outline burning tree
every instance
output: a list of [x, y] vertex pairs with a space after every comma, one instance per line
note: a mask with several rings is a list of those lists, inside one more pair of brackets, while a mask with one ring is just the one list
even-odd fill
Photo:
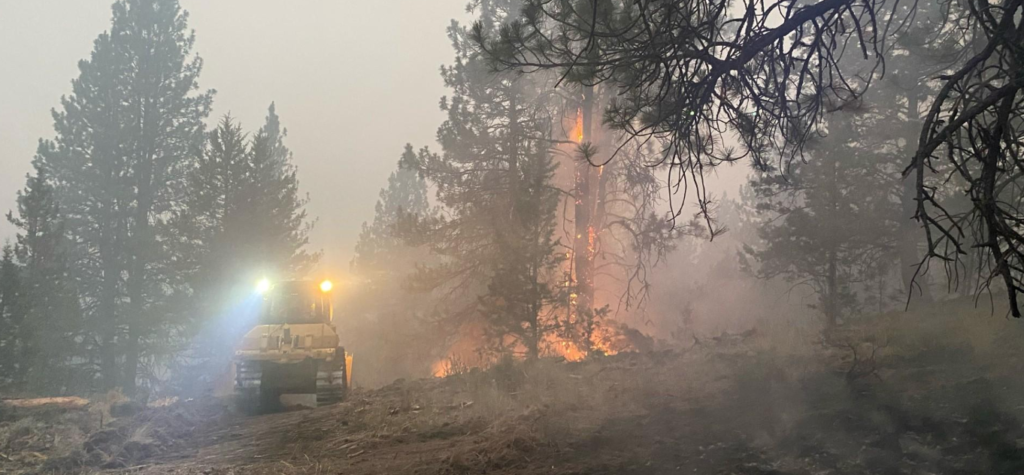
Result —
[[[642, 306], [647, 290], [646, 271], [672, 248], [674, 238], [681, 234], [659, 203], [663, 185], [656, 174], [664, 170], [649, 158], [650, 148], [636, 147], [622, 153], [629, 158], [604, 166], [592, 166], [610, 156], [622, 133], [604, 129], [595, 122], [596, 111], [611, 98], [611, 90], [583, 87], [563, 95], [553, 88], [553, 79], [543, 75], [493, 74], [486, 59], [475, 50], [471, 37], [483, 30], [498, 32], [520, 5], [510, 1], [481, 1], [473, 4], [481, 16], [473, 32], [456, 25], [449, 32], [458, 55], [455, 65], [442, 69], [446, 82], [456, 94], [442, 103], [449, 117], [438, 133], [443, 152], [440, 156], [425, 150], [402, 159], [436, 186], [443, 215], [434, 220], [421, 220], [406, 233], [420, 235], [442, 262], [424, 269], [414, 281], [423, 287], [442, 293], [452, 305], [445, 312], [455, 323], [447, 324], [471, 334], [482, 332], [498, 351], [515, 350], [533, 358], [547, 351], [577, 359], [594, 350], [610, 351], [614, 345], [604, 344], [625, 333], [611, 320], [612, 306], [631, 308]], [[564, 237], [555, 239], [560, 227]]]
[[[591, 351], [608, 351], [608, 334], [617, 334], [618, 323], [613, 320], [624, 312], [634, 312], [643, 317], [650, 286], [648, 274], [675, 246], [680, 237], [701, 232], [701, 227], [690, 224], [675, 227], [662, 202], [664, 182], [658, 175], [665, 172], [650, 146], [616, 148], [623, 143], [623, 133], [594, 124], [593, 111], [608, 101], [611, 94], [607, 87], [582, 88], [583, 94], [570, 94], [565, 102], [571, 112], [567, 136], [568, 147], [563, 147], [562, 170], [572, 170], [572, 176], [560, 183], [567, 203], [562, 211], [567, 237], [574, 244], [567, 254], [566, 284], [571, 290], [564, 317], [560, 319], [561, 336], [573, 345], [574, 357], [581, 357]], [[617, 150], [618, 160], [608, 160]], [[564, 347], [567, 342], [556, 342]]]

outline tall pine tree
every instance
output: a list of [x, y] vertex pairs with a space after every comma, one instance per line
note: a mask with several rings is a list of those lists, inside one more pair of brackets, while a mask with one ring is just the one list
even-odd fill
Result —
[[211, 289], [227, 282], [251, 281], [264, 276], [276, 279], [301, 278], [318, 257], [305, 249], [312, 223], [308, 221], [304, 207], [308, 200], [299, 193], [296, 167], [292, 162], [292, 154], [283, 144], [285, 134], [272, 103], [265, 125], [248, 139], [242, 127], [229, 116], [223, 118], [216, 129], [210, 132], [206, 146], [188, 180], [190, 195], [179, 222], [184, 226], [194, 226], [189, 230], [197, 255], [201, 256], [198, 266], [203, 276], [197, 286]]
[[248, 193], [251, 188], [251, 170], [247, 140], [241, 126], [228, 115], [221, 120], [216, 128], [209, 133], [206, 146], [199, 157], [197, 165], [189, 176], [188, 187], [189, 192], [185, 208], [175, 221], [186, 239], [187, 248], [182, 254], [192, 258], [192, 286], [199, 296], [198, 301], [205, 301], [205, 295], [221, 293], [226, 283], [252, 276], [243, 274], [246, 270], [239, 250], [249, 226], [246, 210]]
[[244, 319], [225, 319], [237, 323], [231, 326], [220, 324], [219, 317], [229, 311], [237, 299], [251, 291], [251, 283], [256, 278], [246, 262], [241, 246], [249, 225], [245, 211], [246, 201], [245, 195], [251, 187], [248, 142], [240, 124], [227, 115], [223, 117], [216, 128], [209, 132], [205, 146], [188, 178], [188, 192], [184, 208], [178, 211], [170, 223], [177, 231], [175, 245], [191, 294], [186, 303], [190, 319], [185, 326], [189, 348], [176, 363], [174, 383], [184, 390], [206, 390], [210, 387], [199, 382], [219, 372], [230, 354], [230, 347], [223, 345], [223, 341], [231, 341], [237, 325], [245, 325]]
[[212, 92], [197, 92], [202, 60], [192, 53], [195, 37], [187, 26], [188, 16], [175, 0], [120, 0], [114, 3], [111, 30], [97, 37], [91, 57], [79, 63], [80, 76], [73, 81], [73, 91], [54, 114], [55, 140], [41, 143], [38, 156], [52, 173], [59, 202], [75, 246], [71, 254], [82, 294], [87, 328], [93, 333], [86, 340], [96, 342], [85, 357], [97, 362], [104, 388], [123, 387], [132, 394], [142, 365], [161, 355], [153, 351], [175, 325], [175, 314], [167, 305], [182, 286], [168, 245], [166, 221], [183, 203], [185, 179], [203, 139], [203, 121], [210, 111]]
[[246, 197], [250, 200], [254, 232], [249, 237], [248, 242], [262, 271], [279, 278], [302, 277], [319, 258], [319, 254], [308, 252], [305, 248], [308, 243], [308, 235], [314, 223], [309, 220], [304, 208], [309, 198], [300, 194], [296, 168], [292, 161], [292, 152], [283, 144], [288, 132], [282, 127], [273, 102], [269, 107], [265, 123], [253, 136], [249, 152], [249, 159], [251, 187]]

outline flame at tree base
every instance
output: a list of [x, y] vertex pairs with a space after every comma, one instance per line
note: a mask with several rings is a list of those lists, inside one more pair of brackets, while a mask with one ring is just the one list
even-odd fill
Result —
[[581, 361], [588, 357], [597, 355], [612, 356], [620, 353], [653, 351], [654, 347], [654, 340], [639, 331], [628, 326], [610, 319], [606, 319], [595, 325], [591, 332], [587, 348], [581, 348], [580, 344], [564, 338], [549, 338], [549, 347], [551, 356], [559, 356], [568, 361]]
[[[590, 341], [587, 348], [582, 348], [579, 343], [549, 334], [542, 343], [541, 357], [559, 357], [570, 362], [578, 362], [592, 356], [602, 355], [609, 356], [621, 353], [651, 351], [654, 347], [653, 339], [626, 325], [609, 319], [604, 319], [592, 329]], [[439, 378], [466, 373], [476, 368], [485, 369], [493, 365], [496, 360], [481, 357], [478, 350], [483, 347], [484, 339], [474, 341], [463, 338], [452, 347], [446, 356], [433, 362], [430, 367], [432, 376]], [[518, 348], [516, 354], [526, 354], [523, 348]]]

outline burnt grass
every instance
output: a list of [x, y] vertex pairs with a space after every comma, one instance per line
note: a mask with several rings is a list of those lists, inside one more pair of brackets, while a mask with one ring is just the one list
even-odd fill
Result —
[[[898, 382], [874, 381], [850, 385], [838, 375], [824, 373], [801, 378], [794, 387], [780, 388], [769, 382], [737, 381], [736, 391], [712, 406], [684, 409], [670, 403], [654, 408], [646, 415], [609, 419], [596, 433], [572, 446], [572, 461], [580, 466], [578, 473], [636, 474], [665, 473], [789, 474], [926, 474], [1024, 473], [1024, 429], [1016, 411], [1007, 410], [1006, 387], [985, 376], [928, 388], [924, 394], [907, 395]], [[805, 398], [794, 402], [792, 394], [780, 394], [797, 388]]]
[[[858, 323], [872, 332], [849, 332], [840, 345], [809, 342], [796, 349], [792, 337], [779, 344], [777, 335], [762, 333], [752, 339], [641, 354], [621, 354], [575, 363], [547, 360], [530, 363], [505, 363], [487, 371], [475, 371], [439, 380], [398, 381], [379, 390], [356, 392], [344, 403], [315, 410], [253, 416], [232, 413], [222, 401], [194, 401], [156, 410], [149, 409], [86, 436], [79, 446], [55, 458], [36, 446], [43, 459], [18, 457], [10, 452], [15, 436], [0, 452], [17, 463], [0, 459], [0, 473], [41, 473], [250, 474], [288, 473], [399, 474], [679, 474], [1024, 474], [1024, 387], [1019, 332], [998, 327], [967, 332], [948, 318], [913, 319], [903, 315], [898, 322], [882, 319]], [[851, 347], [877, 347], [868, 372], [854, 372]], [[914, 338], [888, 338], [881, 344], [875, 328], [887, 328], [888, 334], [914, 334]], [[863, 368], [866, 350], [856, 359]]]

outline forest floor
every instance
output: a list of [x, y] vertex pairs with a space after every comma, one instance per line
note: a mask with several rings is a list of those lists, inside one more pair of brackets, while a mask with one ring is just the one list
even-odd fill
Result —
[[885, 315], [850, 323], [823, 342], [812, 332], [777, 326], [760, 328], [752, 335], [709, 338], [683, 350], [601, 357], [578, 363], [544, 360], [529, 364], [502, 364], [489, 370], [430, 380], [399, 381], [378, 390], [353, 393], [345, 403], [318, 409], [257, 416], [237, 415], [217, 400], [182, 402], [111, 420], [100, 428], [94, 413], [84, 412], [11, 418], [0, 424], [0, 473], [85, 473], [100, 472], [155, 474], [557, 474], [1017, 474], [1024, 473], [1024, 354], [1021, 325], [964, 302], [945, 303], [923, 311]]

